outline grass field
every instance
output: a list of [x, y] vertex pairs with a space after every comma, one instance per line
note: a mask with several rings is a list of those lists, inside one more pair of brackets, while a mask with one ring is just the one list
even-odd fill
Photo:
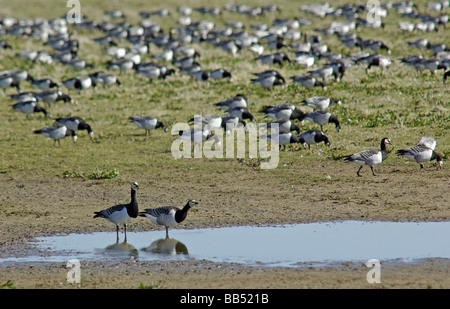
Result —
[[[133, 72], [122, 73], [107, 68], [107, 62], [112, 59], [93, 39], [105, 35], [101, 30], [85, 30], [69, 25], [72, 37], [80, 42], [79, 57], [95, 67], [78, 71], [58, 63], [34, 63], [19, 58], [15, 54], [22, 49], [52, 50], [37, 39], [8, 36], [1, 37], [12, 45], [12, 50], [0, 50], [0, 70], [26, 69], [35, 78], [49, 77], [56, 81], [100, 71], [115, 72], [122, 84], [79, 91], [61, 90], [72, 97], [73, 103], [57, 102], [50, 107], [51, 119], [37, 113], [30, 121], [10, 107], [15, 102], [8, 96], [17, 92], [9, 87], [6, 95], [0, 94], [0, 175], [3, 188], [13, 194], [0, 197], [0, 214], [8, 218], [8, 231], [28, 236], [15, 230], [32, 228], [34, 235], [45, 232], [113, 229], [108, 223], [90, 220], [91, 213], [126, 198], [130, 182], [137, 181], [144, 187], [143, 204], [160, 203], [183, 204], [189, 195], [210, 206], [196, 211], [184, 227], [357, 219], [408, 220], [450, 220], [448, 187], [450, 175], [447, 162], [450, 151], [450, 86], [442, 83], [443, 70], [434, 75], [426, 71], [421, 73], [401, 62], [402, 57], [420, 54], [425, 58], [432, 58], [434, 53], [425, 49], [419, 50], [408, 45], [408, 41], [426, 38], [434, 44], [443, 43], [450, 45], [450, 31], [441, 27], [437, 32], [404, 32], [398, 28], [398, 22], [407, 19], [390, 8], [383, 29], [359, 28], [356, 33], [363, 39], [381, 40], [391, 48], [392, 65], [384, 72], [375, 67], [367, 74], [365, 64], [350, 67], [341, 81], [328, 80], [326, 91], [319, 87], [308, 90], [292, 83], [289, 77], [302, 75], [325, 64], [326, 60], [318, 60], [314, 66], [308, 69], [294, 63], [281, 66], [261, 64], [255, 61], [255, 54], [245, 49], [233, 56], [205, 42], [192, 43], [201, 56], [198, 61], [205, 70], [224, 68], [233, 74], [232, 80], [212, 81], [207, 85], [179, 72], [162, 80], [149, 81]], [[306, 149], [280, 151], [279, 167], [269, 170], [260, 170], [261, 158], [173, 159], [171, 146], [176, 137], [170, 130], [177, 123], [185, 123], [196, 114], [223, 114], [213, 104], [244, 93], [257, 123], [267, 122], [260, 110], [263, 106], [289, 102], [297, 105], [306, 112], [313, 110], [299, 103], [310, 96], [323, 95], [341, 100], [342, 105], [329, 108], [340, 119], [342, 130], [337, 133], [333, 124], [325, 125], [324, 131], [330, 139], [331, 146]], [[312, 34], [336, 21], [345, 21], [341, 16], [321, 18], [300, 11], [300, 7], [313, 1], [276, 1], [282, 12], [271, 12], [253, 18], [224, 9], [224, 1], [195, 1], [187, 3], [193, 8], [204, 6], [222, 8], [222, 13], [219, 17], [192, 12], [193, 21], [208, 20], [214, 22], [216, 28], [225, 27], [225, 23], [239, 20], [251, 31], [250, 25], [264, 23], [270, 26], [278, 18], [290, 19], [300, 17], [310, 19], [313, 24], [302, 26], [299, 30]], [[127, 22], [136, 26], [142, 20], [138, 12], [168, 8], [172, 15], [167, 17], [150, 16], [166, 34], [173, 27], [181, 27], [175, 22], [181, 15], [176, 10], [184, 2], [171, 0], [158, 5], [142, 1], [82, 1], [81, 10], [90, 20], [118, 22], [109, 18], [103, 12], [119, 9], [125, 13]], [[19, 1], [1, 2], [0, 17], [31, 18], [43, 17], [49, 19], [65, 16], [69, 10], [63, 1]], [[61, 140], [61, 146], [54, 146], [52, 141], [32, 132], [52, 124], [55, 118], [70, 115], [83, 117], [92, 127], [95, 135], [91, 141], [86, 132], [80, 132], [76, 144], [69, 138]], [[396, 156], [396, 150], [415, 145], [421, 136], [433, 136], [437, 142], [436, 151], [444, 156], [444, 169], [435, 172], [436, 162], [426, 163], [426, 171], [419, 171], [419, 165]], [[380, 176], [373, 178], [368, 167], [362, 168], [363, 179], [356, 176], [357, 166], [334, 159], [363, 150], [378, 147], [382, 137], [390, 137], [389, 156], [376, 170]], [[286, 79], [286, 85], [265, 89], [251, 83], [252, 73], [276, 68]], [[169, 126], [167, 131], [155, 130], [145, 139], [144, 132], [128, 121], [129, 116], [153, 115]], [[346, 48], [335, 36], [320, 35], [331, 51], [346, 56], [360, 50]], [[70, 212], [73, 225], [51, 225], [50, 221], [65, 215], [65, 211]], [[417, 1], [420, 12], [435, 15], [450, 13], [449, 8], [442, 12], [433, 12], [426, 8], [426, 1]], [[156, 61], [151, 56], [162, 50], [152, 43], [150, 54], [143, 55], [142, 62]], [[269, 1], [251, 1], [244, 3], [250, 7], [269, 5]], [[48, 220], [44, 223], [23, 220], [42, 216]], [[23, 82], [22, 91], [37, 91], [27, 82]], [[319, 127], [306, 123], [300, 126], [302, 131]], [[47, 205], [35, 211], [34, 205], [42, 199]], [[350, 1], [332, 1], [331, 6], [337, 7]], [[137, 230], [150, 227], [141, 222], [135, 225]], [[127, 40], [120, 40], [119, 45], [125, 47], [131, 46]], [[293, 59], [294, 51], [283, 47], [286, 53]], [[264, 214], [253, 212], [250, 207], [262, 209]], [[21, 182], [31, 191], [20, 191]], [[100, 192], [90, 194], [93, 184]], [[31, 185], [39, 181], [39, 192]], [[1, 241], [6, 245], [10, 240], [5, 236]], [[80, 207], [80, 213], [75, 212], [72, 207]], [[265, 53], [275, 52], [266, 47]]]

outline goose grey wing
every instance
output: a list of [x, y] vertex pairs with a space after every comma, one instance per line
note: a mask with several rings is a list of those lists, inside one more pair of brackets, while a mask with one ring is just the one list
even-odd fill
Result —
[[104, 217], [104, 218], [108, 218], [114, 213], [121, 210], [127, 206], [124, 204], [120, 204], [118, 205], [112, 206], [104, 210], [100, 211], [100, 215]]
[[425, 137], [421, 137], [418, 142], [417, 145], [422, 145], [433, 150], [435, 149], [436, 145], [436, 140], [434, 138], [430, 137], [429, 137], [423, 136]]
[[352, 154], [352, 159], [360, 159], [367, 160], [371, 158], [372, 156], [376, 155], [381, 151], [377, 149], [371, 149], [369, 150], [365, 150], [360, 152], [353, 155]]
[[162, 207], [158, 207], [150, 209], [145, 209], [145, 212], [150, 215], [154, 217], [158, 217], [162, 215], [167, 215], [169, 214], [171, 210], [177, 210], [177, 208], [172, 206], [160, 206]]

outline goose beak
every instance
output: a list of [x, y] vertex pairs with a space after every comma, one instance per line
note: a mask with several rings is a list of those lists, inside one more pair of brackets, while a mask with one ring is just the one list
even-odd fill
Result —
[[94, 132], [90, 132], [89, 135], [90, 139], [93, 139], [94, 135]]
[[442, 169], [443, 163], [443, 161], [438, 161], [438, 166], [437, 170]]

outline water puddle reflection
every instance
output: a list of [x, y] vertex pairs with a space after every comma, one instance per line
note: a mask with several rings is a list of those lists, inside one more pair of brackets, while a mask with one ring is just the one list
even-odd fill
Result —
[[297, 267], [303, 265], [329, 265], [333, 263], [367, 261], [371, 259], [377, 259], [381, 261], [396, 260], [407, 262], [428, 258], [450, 258], [450, 222], [378, 222], [344, 221], [336, 222], [267, 226], [249, 226], [187, 230], [173, 229], [169, 231], [169, 238], [165, 238], [165, 231], [128, 232], [128, 243], [111, 243], [115, 238], [115, 231], [86, 234], [74, 234], [37, 238], [36, 247], [46, 256], [30, 256], [22, 258], [0, 258], [0, 262], [29, 262], [33, 261], [64, 262], [74, 258], [82, 260], [115, 260], [132, 257], [139, 260], [184, 260], [188, 259], [238, 263], [247, 265]]

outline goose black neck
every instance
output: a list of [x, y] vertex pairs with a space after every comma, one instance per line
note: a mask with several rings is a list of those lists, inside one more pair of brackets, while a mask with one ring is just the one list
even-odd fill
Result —
[[136, 197], [136, 190], [132, 189], [131, 189], [131, 201], [129, 205], [129, 207], [127, 207], [127, 212], [130, 217], [135, 218], [138, 216], [138, 211], [139, 213], [138, 206], [138, 205]]
[[384, 139], [381, 141], [380, 148], [383, 152], [386, 152], [386, 141], [385, 143], [386, 139]]
[[181, 210], [180, 210], [176, 211], [175, 216], [175, 220], [178, 224], [179, 223], [183, 221], [184, 221], [187, 216], [188, 210], [192, 207], [190, 207], [188, 202]]

